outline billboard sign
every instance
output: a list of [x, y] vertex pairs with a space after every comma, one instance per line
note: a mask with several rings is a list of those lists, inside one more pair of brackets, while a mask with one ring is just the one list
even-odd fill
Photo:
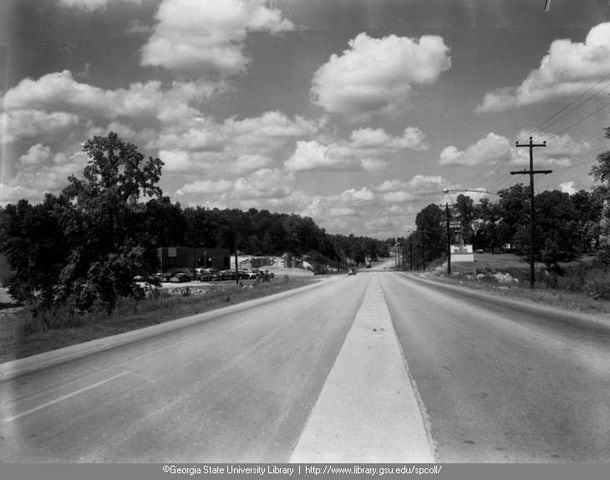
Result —
[[461, 245], [451, 245], [451, 262], [474, 262], [473, 246], [470, 244], [465, 244]]

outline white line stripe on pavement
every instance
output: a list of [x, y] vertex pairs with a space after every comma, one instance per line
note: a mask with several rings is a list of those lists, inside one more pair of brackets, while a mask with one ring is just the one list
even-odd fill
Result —
[[377, 275], [374, 274], [367, 289], [363, 303], [356, 317], [290, 459], [293, 463], [343, 462], [406, 463], [432, 463], [436, 461], [424, 423], [392, 323], [389, 311]]
[[10, 422], [21, 417], [25, 416], [48, 407], [69, 398], [94, 388], [130, 373], [131, 372], [123, 372], [78, 390], [62, 396], [20, 413], [4, 419], [5, 422]]

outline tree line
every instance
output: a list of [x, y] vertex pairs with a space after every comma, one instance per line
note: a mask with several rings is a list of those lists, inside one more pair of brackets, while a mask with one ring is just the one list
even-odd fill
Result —
[[69, 176], [67, 185], [58, 195], [46, 194], [42, 202], [33, 204], [25, 199], [0, 209], [0, 253], [6, 256], [14, 274], [5, 284], [10, 294], [18, 301], [36, 305], [35, 312], [63, 310], [74, 316], [86, 311], [112, 312], [121, 297], [141, 298], [144, 292], [134, 281], [134, 275], [155, 272], [159, 269], [157, 248], [165, 246], [184, 246], [237, 249], [240, 253], [256, 255], [275, 255], [287, 252], [302, 256], [319, 265], [346, 267], [349, 262], [362, 263], [367, 259], [387, 254], [387, 245], [382, 241], [366, 237], [329, 234], [310, 218], [291, 214], [272, 213], [266, 210], [211, 209], [200, 206], [184, 208], [164, 194], [159, 186], [163, 163], [159, 158], [144, 157], [134, 145], [120, 139], [117, 134], [112, 132], [105, 137], [97, 136], [85, 143], [83, 149], [89, 159], [81, 177]]
[[[530, 233], [530, 187], [519, 183], [498, 192], [498, 201], [482, 198], [476, 203], [467, 195], [460, 194], [453, 205], [429, 204], [416, 215], [416, 229], [409, 236], [398, 239], [403, 248], [407, 263], [413, 262], [413, 268], [422, 268], [434, 261], [446, 257], [448, 234], [452, 243], [456, 243], [460, 234], [464, 243], [473, 245], [473, 249], [494, 252], [507, 249], [524, 256], [529, 255], [531, 246]], [[598, 163], [590, 171], [596, 184], [590, 191], [582, 190], [570, 194], [556, 190], [539, 192], [534, 199], [535, 212], [534, 255], [536, 260], [543, 262], [551, 269], [558, 269], [558, 263], [572, 260], [584, 254], [596, 254], [605, 265], [610, 264], [610, 209], [606, 206], [610, 191], [610, 151], [600, 154], [597, 158]], [[460, 228], [447, 230], [447, 212], [452, 222], [459, 222]], [[610, 139], [610, 128], [606, 128], [605, 137]]]

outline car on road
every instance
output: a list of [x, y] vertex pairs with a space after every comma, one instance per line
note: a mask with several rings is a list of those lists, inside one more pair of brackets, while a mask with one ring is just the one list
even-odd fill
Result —
[[352, 267], [348, 272], [348, 275], [356, 275], [356, 269]]

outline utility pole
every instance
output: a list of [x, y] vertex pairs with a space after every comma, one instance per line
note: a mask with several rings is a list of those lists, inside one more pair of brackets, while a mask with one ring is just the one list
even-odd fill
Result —
[[530, 178], [530, 288], [534, 290], [535, 280], [534, 256], [535, 236], [535, 221], [534, 198], [534, 174], [548, 174], [552, 172], [552, 170], [533, 170], [533, 149], [539, 147], [547, 147], [546, 141], [540, 144], [534, 144], [531, 135], [527, 144], [521, 144], [517, 141], [515, 145], [518, 147], [525, 147], [529, 148], [529, 152], [530, 166], [529, 170], [513, 171], [510, 172], [511, 175], [518, 174], [528, 174]]
[[411, 237], [409, 237], [409, 241], [410, 259], [410, 271], [413, 271], [413, 245]]
[[237, 226], [235, 223], [234, 227], [234, 231], [235, 251], [235, 266], [236, 284], [239, 284], [239, 276], [238, 255], [238, 233]]
[[397, 241], [394, 246], [395, 260], [395, 269], [398, 270], [398, 245], [399, 245], [398, 241]]
[[426, 270], [425, 255], [426, 252], [425, 247], [425, 230], [426, 229], [422, 230], [422, 270], [424, 271]]
[[447, 238], [447, 274], [451, 276], [451, 244], [450, 240], [451, 240], [450, 220], [448, 202], [446, 202], [446, 216]]

